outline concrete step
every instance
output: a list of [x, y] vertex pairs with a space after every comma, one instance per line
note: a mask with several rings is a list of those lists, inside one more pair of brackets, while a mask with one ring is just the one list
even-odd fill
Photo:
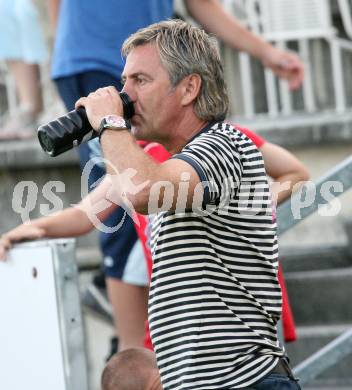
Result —
[[280, 261], [283, 267], [285, 274], [288, 272], [304, 271], [325, 270], [339, 268], [343, 268], [352, 266], [351, 247], [347, 244], [341, 244], [337, 245], [312, 245], [304, 247], [290, 247], [280, 250]]
[[[296, 342], [286, 344], [285, 346], [291, 362], [291, 366], [294, 367], [301, 362], [323, 347], [331, 341], [346, 331], [352, 328], [352, 321], [350, 324], [346, 323], [337, 325], [311, 326], [304, 326], [296, 328], [298, 339]], [[326, 390], [339, 389], [342, 387], [352, 388], [352, 373], [351, 369], [352, 365], [352, 350], [351, 354], [321, 374], [314, 380], [310, 383], [304, 386], [305, 390], [309, 389], [313, 390], [313, 388]]]
[[297, 325], [312, 325], [344, 323], [352, 322], [351, 295], [352, 297], [352, 267], [343, 267], [345, 268], [309, 271], [291, 272], [286, 273], [285, 277], [290, 301]]
[[274, 120], [267, 116], [263, 115], [257, 115], [252, 119], [249, 120], [245, 118], [237, 117], [230, 118], [230, 122], [239, 123], [243, 126], [256, 130], [260, 135], [274, 143], [287, 147], [318, 144], [319, 145], [330, 145], [336, 143], [350, 142], [352, 131], [351, 121], [352, 117], [352, 110], [349, 109], [341, 115], [337, 116], [333, 110], [323, 110], [313, 114], [303, 112], [288, 116], [283, 116]]
[[78, 161], [77, 152], [74, 150], [69, 151], [59, 156], [53, 158], [47, 155], [41, 148], [37, 137], [32, 138], [34, 139], [25, 140], [0, 141], [0, 164], [1, 168], [14, 169], [23, 169], [27, 170], [30, 168], [42, 168], [50, 166], [74, 166], [78, 167]]
[[348, 387], [344, 386], [340, 386], [335, 384], [333, 387], [330, 385], [320, 385], [318, 388], [317, 386], [311, 387], [304, 386], [304, 390], [351, 390], [351, 388], [349, 385]]
[[0, 221], [0, 233], [4, 232], [20, 223], [23, 219], [34, 218], [45, 215], [49, 212], [57, 211], [74, 203], [78, 203], [81, 199], [81, 177], [78, 165], [77, 163], [67, 164], [52, 164], [48, 157], [44, 155], [41, 165], [36, 159], [35, 154], [31, 155], [31, 149], [19, 149], [15, 152], [11, 153], [4, 150], [6, 143], [0, 143], [0, 196], [2, 200], [0, 206], [0, 212], [2, 217]]
[[[350, 206], [352, 198], [352, 191], [348, 191], [339, 197], [338, 201], [341, 207], [341, 211], [333, 217], [325, 217], [321, 215], [320, 211], [315, 213], [304, 219], [302, 219], [291, 229], [279, 236], [280, 256], [285, 254], [287, 252], [293, 252], [297, 249], [313, 250], [314, 251], [331, 246], [347, 246], [349, 241], [346, 230], [344, 218], [351, 218], [351, 211]], [[317, 180], [321, 178], [323, 174], [320, 175], [312, 180]], [[329, 168], [325, 167], [325, 169], [331, 169], [332, 165]]]
[[[95, 246], [88, 247], [86, 246], [77, 248], [76, 253], [76, 258], [78, 267], [80, 271], [92, 270], [97, 269], [101, 266], [102, 260], [102, 255], [98, 247], [98, 241], [96, 241], [97, 245]], [[93, 241], [92, 244], [94, 244]]]

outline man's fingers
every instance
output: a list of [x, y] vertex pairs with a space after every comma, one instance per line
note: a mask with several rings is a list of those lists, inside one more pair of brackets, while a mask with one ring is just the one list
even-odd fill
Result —
[[108, 90], [111, 95], [117, 97], [119, 94], [118, 90], [113, 86], [111, 86], [107, 87]]
[[11, 249], [12, 245], [11, 241], [8, 237], [4, 236], [3, 235], [0, 239], [0, 261], [5, 261], [6, 259], [6, 254], [9, 249]]
[[87, 98], [85, 97], [84, 97], [80, 98], [80, 99], [76, 101], [75, 105], [75, 109], [79, 109], [78, 108], [83, 106], [84, 108], [86, 101], [87, 103]]
[[6, 252], [7, 252], [1, 245], [0, 243], [0, 262], [5, 261], [6, 261]]

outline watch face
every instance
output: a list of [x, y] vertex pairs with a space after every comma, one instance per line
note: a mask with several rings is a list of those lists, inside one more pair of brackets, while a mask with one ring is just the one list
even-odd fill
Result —
[[110, 127], [123, 128], [127, 128], [125, 120], [121, 117], [116, 115], [110, 115], [106, 117], [105, 116], [106, 125]]

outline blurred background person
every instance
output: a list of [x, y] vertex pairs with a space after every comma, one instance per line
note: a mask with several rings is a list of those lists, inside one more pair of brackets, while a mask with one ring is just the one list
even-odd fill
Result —
[[11, 113], [0, 130], [0, 139], [24, 139], [33, 137], [36, 133], [37, 120], [43, 108], [43, 102], [41, 84], [40, 69], [39, 64], [41, 64], [47, 59], [47, 50], [43, 33], [39, 18], [39, 12], [32, 0], [0, 0], [0, 59], [6, 62], [7, 68], [14, 80], [18, 101], [18, 105], [14, 113]]

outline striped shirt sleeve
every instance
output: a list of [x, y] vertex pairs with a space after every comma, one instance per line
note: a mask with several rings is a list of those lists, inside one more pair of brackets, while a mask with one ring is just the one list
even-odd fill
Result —
[[231, 139], [227, 134], [223, 133], [208, 132], [201, 135], [183, 149], [181, 153], [177, 154], [173, 158], [181, 159], [189, 164], [195, 169], [204, 188], [204, 198], [203, 200], [205, 204], [217, 204], [221, 201], [222, 197], [227, 196], [229, 189], [236, 192], [241, 180], [242, 172], [242, 165], [238, 154], [235, 149]]

